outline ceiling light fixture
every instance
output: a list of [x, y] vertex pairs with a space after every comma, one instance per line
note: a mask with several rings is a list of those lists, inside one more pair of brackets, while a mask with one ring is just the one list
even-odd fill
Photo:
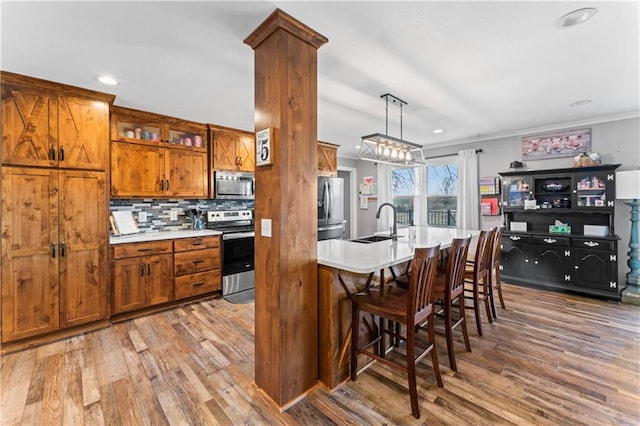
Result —
[[102, 83], [106, 85], [117, 85], [118, 83], [118, 81], [114, 78], [110, 76], [106, 75], [103, 75], [97, 78]]
[[435, 134], [440, 134], [444, 132], [444, 130], [440, 128], [436, 129], [434, 129], [433, 132]]
[[579, 100], [571, 103], [571, 104], [568, 105], [572, 107], [586, 105], [592, 102], [592, 100], [590, 99], [582, 99], [584, 100]]
[[581, 8], [573, 11], [559, 18], [554, 21], [554, 26], [559, 29], [567, 28], [581, 24], [587, 21], [593, 17], [597, 12], [597, 8]]
[[[380, 96], [385, 100], [386, 105], [385, 134], [377, 133], [367, 135], [362, 137], [362, 142], [360, 146], [359, 158], [363, 160], [403, 166], [408, 166], [418, 164], [424, 164], [424, 158], [421, 146], [417, 144], [406, 141], [402, 139], [402, 109], [407, 103], [388, 93]], [[400, 107], [400, 138], [396, 138], [388, 135], [388, 110], [390, 102]]]

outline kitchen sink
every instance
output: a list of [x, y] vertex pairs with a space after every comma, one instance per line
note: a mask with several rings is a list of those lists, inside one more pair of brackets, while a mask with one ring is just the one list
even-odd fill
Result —
[[361, 243], [368, 244], [376, 242], [384, 241], [392, 239], [392, 237], [388, 236], [376, 235], [372, 235], [374, 236], [363, 237], [355, 239], [349, 240], [349, 241]]

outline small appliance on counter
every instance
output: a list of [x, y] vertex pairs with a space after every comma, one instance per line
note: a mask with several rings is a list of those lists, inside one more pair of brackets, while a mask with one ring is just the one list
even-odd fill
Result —
[[185, 211], [185, 213], [192, 221], [192, 229], [196, 230], [200, 230], [203, 229], [202, 215], [202, 211], [201, 211], [197, 209], [190, 209]]

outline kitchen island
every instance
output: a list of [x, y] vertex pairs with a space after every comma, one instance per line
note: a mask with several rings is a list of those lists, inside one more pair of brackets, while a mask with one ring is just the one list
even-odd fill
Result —
[[[328, 240], [318, 242], [317, 261], [318, 265], [319, 305], [319, 380], [330, 389], [334, 389], [349, 377], [349, 352], [351, 333], [351, 306], [350, 295], [362, 290], [368, 285], [374, 285], [386, 282], [384, 270], [389, 270], [391, 276], [407, 272], [408, 263], [413, 257], [415, 248], [439, 245], [444, 249], [450, 246], [454, 238], [461, 238], [470, 235], [477, 236], [480, 231], [417, 226], [415, 238], [408, 238], [408, 228], [399, 229], [397, 240], [388, 240], [369, 243], [341, 240]], [[363, 340], [370, 339], [375, 327], [370, 318], [365, 318], [361, 323], [363, 327], [360, 332]]]

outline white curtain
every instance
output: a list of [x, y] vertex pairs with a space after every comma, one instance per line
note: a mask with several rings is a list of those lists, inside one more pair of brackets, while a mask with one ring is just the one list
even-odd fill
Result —
[[414, 206], [414, 216], [413, 220], [415, 225], [426, 226], [427, 224], [427, 199], [426, 195], [427, 191], [426, 184], [426, 167], [415, 167], [415, 183]]
[[[381, 163], [377, 163], [377, 208], [386, 202], [393, 204], [391, 185], [391, 175], [392, 165]], [[392, 225], [393, 219], [392, 209], [386, 206], [381, 212], [380, 219], [376, 221], [377, 223], [377, 231], [388, 231]]]
[[479, 206], [479, 172], [478, 155], [474, 149], [458, 151], [458, 184], [457, 207], [457, 214], [456, 221], [458, 229], [472, 229], [476, 230], [480, 229]]

